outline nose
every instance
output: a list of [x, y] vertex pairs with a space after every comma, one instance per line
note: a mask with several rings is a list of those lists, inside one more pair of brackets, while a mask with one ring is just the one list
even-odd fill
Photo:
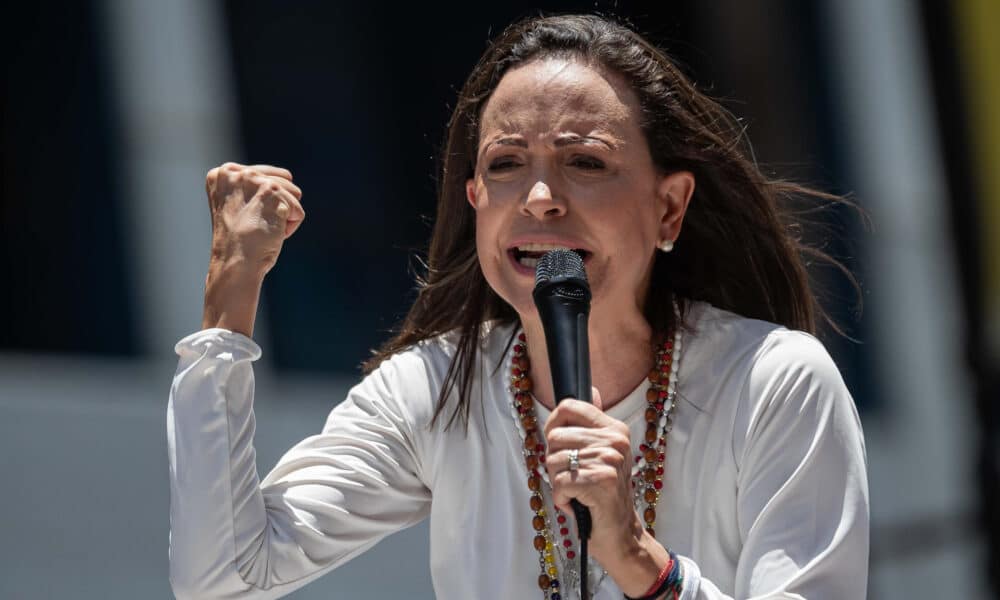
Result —
[[531, 187], [525, 202], [522, 207], [522, 213], [540, 220], [562, 216], [566, 213], [566, 208], [565, 201], [559, 196], [554, 195], [550, 187], [544, 182], [539, 180]]

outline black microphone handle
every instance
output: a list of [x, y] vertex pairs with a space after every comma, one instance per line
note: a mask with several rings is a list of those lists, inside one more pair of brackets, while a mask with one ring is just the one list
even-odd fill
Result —
[[557, 404], [564, 399], [572, 398], [587, 402], [592, 402], [592, 397], [586, 308], [579, 303], [555, 296], [550, 296], [540, 300], [540, 312], [548, 314], [541, 314], [551, 372], [554, 399]]

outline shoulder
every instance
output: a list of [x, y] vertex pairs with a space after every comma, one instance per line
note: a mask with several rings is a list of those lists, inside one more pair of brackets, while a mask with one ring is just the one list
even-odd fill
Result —
[[754, 395], [770, 396], [783, 389], [790, 391], [798, 389], [802, 392], [813, 392], [822, 387], [828, 390], [844, 388], [844, 383], [838, 368], [822, 343], [812, 335], [806, 332], [782, 328], [769, 332], [762, 341], [754, 357], [753, 365], [747, 383], [749, 391]]
[[760, 437], [769, 429], [785, 429], [807, 436], [821, 435], [831, 429], [860, 431], [860, 423], [853, 400], [838, 368], [822, 343], [809, 333], [781, 328], [771, 333], [764, 339], [755, 355], [753, 363], [746, 381], [741, 401], [743, 432], [749, 439]]
[[860, 421], [852, 398], [834, 361], [821, 341], [809, 333], [790, 329], [778, 324], [749, 318], [696, 301], [684, 321], [690, 332], [685, 340], [688, 357], [682, 355], [681, 374], [688, 373], [686, 398], [722, 423], [732, 436], [732, 450], [738, 465], [755, 448], [791, 448], [796, 446], [811, 447], [817, 438], [829, 435], [863, 447]]
[[[774, 399], [781, 392], [806, 391], [802, 386], [817, 386], [846, 393], [843, 381], [833, 360], [821, 342], [811, 334], [766, 321], [750, 318], [697, 301], [691, 303], [684, 317], [685, 351], [681, 364], [682, 374], [685, 367], [691, 379], [716, 381], [723, 387], [731, 399], [737, 391], [742, 402], [754, 403], [766, 398]], [[693, 402], [708, 410], [721, 398], [692, 398]]]
[[723, 349], [731, 351], [735, 349], [751, 349], [774, 332], [789, 331], [784, 326], [764, 320], [749, 318], [702, 301], [689, 301], [683, 317], [684, 329], [692, 339], [716, 349]]
[[860, 420], [852, 397], [835, 362], [821, 341], [811, 334], [772, 323], [750, 319], [713, 308], [709, 313], [708, 328], [728, 332], [728, 342], [715, 341], [721, 356], [728, 356], [732, 363], [727, 366], [735, 374], [730, 389], [732, 400], [733, 448], [736, 456], [745, 458], [752, 448], [783, 448], [794, 454], [793, 448], [800, 447], [803, 452], [817, 444], [819, 439], [832, 436], [863, 448]]

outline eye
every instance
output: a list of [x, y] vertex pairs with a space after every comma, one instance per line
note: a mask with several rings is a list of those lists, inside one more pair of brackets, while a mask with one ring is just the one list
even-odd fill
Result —
[[509, 171], [522, 165], [521, 163], [513, 157], [498, 157], [490, 162], [487, 168], [488, 172], [497, 173], [507, 171]]
[[581, 155], [574, 155], [570, 160], [570, 165], [579, 168], [586, 170], [600, 170], [605, 168], [605, 163], [599, 159], [591, 156]]

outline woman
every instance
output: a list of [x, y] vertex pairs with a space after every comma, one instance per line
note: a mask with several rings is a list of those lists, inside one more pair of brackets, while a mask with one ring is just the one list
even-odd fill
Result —
[[[800, 256], [805, 250], [790, 236], [775, 206], [784, 195], [826, 195], [766, 179], [742, 151], [734, 119], [695, 89], [662, 54], [633, 32], [596, 16], [534, 18], [509, 28], [487, 51], [464, 86], [449, 127], [426, 281], [400, 332], [371, 362], [368, 374], [332, 412], [322, 432], [293, 447], [258, 485], [254, 462], [251, 363], [261, 351], [249, 338], [261, 282], [302, 220], [301, 193], [283, 168], [228, 164], [209, 172], [207, 187], [213, 218], [213, 251], [206, 286], [204, 329], [182, 340], [168, 415], [171, 473], [171, 580], [178, 597], [278, 597], [333, 569], [390, 533], [431, 517], [431, 575], [439, 598], [577, 598], [580, 592], [579, 543], [568, 505], [572, 498], [589, 507], [593, 521], [587, 586], [594, 598], [865, 598], [868, 544], [868, 504], [863, 438], [854, 405], [830, 357], [813, 335], [817, 310]], [[584, 260], [593, 296], [589, 328], [595, 404], [569, 399], [555, 406], [541, 325], [531, 298], [537, 257], [556, 247], [574, 249]]]

